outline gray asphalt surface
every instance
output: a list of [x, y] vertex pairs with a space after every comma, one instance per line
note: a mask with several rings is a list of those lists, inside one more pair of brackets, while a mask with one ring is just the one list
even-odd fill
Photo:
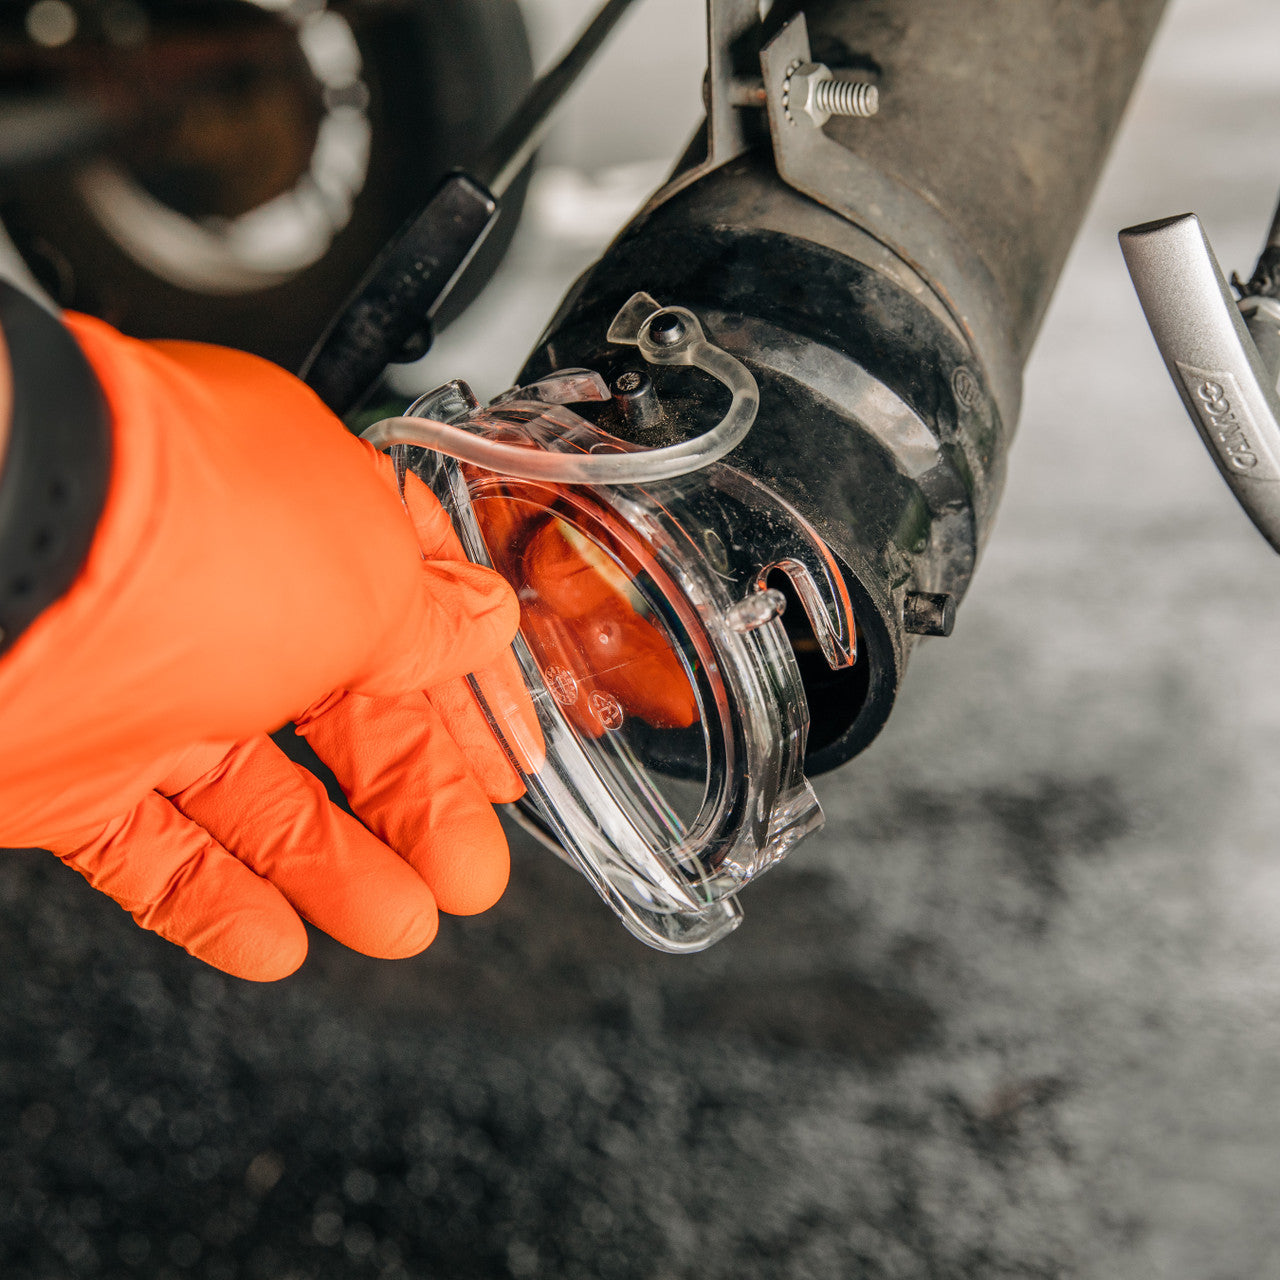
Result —
[[[394, 966], [348, 954], [319, 936], [301, 973], [267, 989], [223, 978], [135, 928], [120, 911], [43, 854], [8, 854], [0, 875], [0, 1272], [7, 1280], [124, 1277], [284, 1280], [554, 1277], [576, 1280], [825, 1280], [837, 1277], [1042, 1277], [1221, 1280], [1280, 1276], [1280, 796], [1273, 765], [1280, 751], [1280, 565], [1232, 504], [1164, 378], [1113, 241], [1120, 225], [1196, 208], [1228, 267], [1251, 268], [1280, 175], [1279, 13], [1268, 0], [1185, 0], [1174, 8], [1033, 360], [1008, 499], [954, 638], [920, 650], [887, 731], [867, 755], [819, 784], [828, 827], [745, 895], [746, 925], [710, 954], [678, 961], [647, 952], [623, 933], [582, 880], [517, 837], [512, 889], [487, 917], [449, 922], [429, 954]], [[489, 305], [497, 315], [577, 253], [527, 234]]]

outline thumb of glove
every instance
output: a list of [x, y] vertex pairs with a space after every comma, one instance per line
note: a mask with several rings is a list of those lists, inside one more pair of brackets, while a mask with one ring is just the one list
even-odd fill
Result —
[[399, 694], [424, 689], [492, 664], [512, 642], [519, 624], [520, 610], [515, 593], [502, 577], [490, 569], [464, 561], [434, 560], [422, 564], [422, 588], [396, 634], [386, 638], [383, 652], [372, 655], [370, 669], [350, 685], [352, 691], [374, 696]]

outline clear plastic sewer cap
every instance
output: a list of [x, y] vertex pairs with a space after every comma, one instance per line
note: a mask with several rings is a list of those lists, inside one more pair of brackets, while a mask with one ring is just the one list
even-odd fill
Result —
[[646, 456], [579, 416], [566, 403], [609, 397], [598, 375], [575, 369], [508, 393], [483, 409], [461, 382], [435, 390], [373, 437], [424, 480], [442, 501], [472, 561], [492, 566], [513, 586], [521, 605], [520, 629], [512, 648], [518, 679], [487, 672], [470, 678], [474, 692], [527, 789], [515, 808], [521, 822], [583, 873], [636, 937], [663, 951], [703, 950], [741, 922], [737, 892], [823, 822], [820, 809], [802, 768], [808, 713], [803, 686], [781, 619], [785, 598], [766, 581], [773, 572], [786, 574], [830, 666], [844, 668], [856, 660], [856, 633], [848, 591], [834, 557], [802, 516], [768, 489], [726, 464], [712, 461], [682, 475], [639, 483], [587, 484], [508, 474], [398, 440], [416, 435], [393, 424], [431, 420], [491, 445], [514, 448], [526, 458], [562, 455], [565, 461]]

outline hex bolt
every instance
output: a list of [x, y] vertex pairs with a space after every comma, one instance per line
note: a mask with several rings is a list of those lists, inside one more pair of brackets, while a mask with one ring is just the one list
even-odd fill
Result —
[[783, 105], [788, 118], [795, 122], [797, 114], [803, 114], [816, 126], [822, 126], [833, 116], [867, 118], [878, 113], [879, 95], [877, 86], [865, 81], [848, 80], [836, 81], [826, 64], [808, 62], [798, 64], [788, 73], [783, 86]]
[[903, 624], [908, 633], [925, 636], [946, 637], [952, 634], [956, 617], [956, 604], [953, 596], [946, 593], [910, 592], [906, 595], [903, 605]]
[[817, 82], [813, 85], [813, 105], [819, 111], [827, 111], [830, 115], [865, 118], [875, 115], [878, 111], [878, 87], [870, 83], [857, 81], [838, 81], [831, 79]]
[[686, 327], [681, 317], [673, 312], [659, 313], [649, 324], [648, 335], [656, 345], [664, 347], [675, 346], [685, 335]]

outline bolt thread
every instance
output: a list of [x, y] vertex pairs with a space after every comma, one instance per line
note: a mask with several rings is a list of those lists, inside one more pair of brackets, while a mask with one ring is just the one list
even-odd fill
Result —
[[878, 88], [874, 85], [863, 82], [827, 80], [815, 85], [813, 100], [815, 107], [832, 115], [866, 118], [875, 115], [878, 110]]

